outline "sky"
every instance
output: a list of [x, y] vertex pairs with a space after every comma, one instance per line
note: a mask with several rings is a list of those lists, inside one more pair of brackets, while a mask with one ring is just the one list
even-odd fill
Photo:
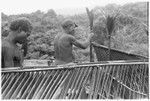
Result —
[[52, 9], [58, 14], [69, 15], [76, 14], [80, 13], [85, 12], [85, 7], [87, 7], [91, 9], [95, 7], [96, 6], [104, 6], [108, 4], [113, 3], [120, 5], [122, 5], [127, 3], [131, 3], [147, 1], [149, 0], [1, 0], [0, 3], [0, 11], [4, 13], [5, 14], [9, 15], [16, 14], [31, 13], [36, 11], [38, 10], [42, 10], [40, 11], [46, 12], [50, 9]]

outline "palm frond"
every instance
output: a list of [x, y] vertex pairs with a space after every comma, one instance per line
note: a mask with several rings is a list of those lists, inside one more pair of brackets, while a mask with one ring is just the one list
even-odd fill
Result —
[[108, 33], [110, 36], [113, 31], [115, 27], [115, 21], [117, 16], [113, 16], [109, 15], [106, 17], [106, 27], [108, 31]]
[[90, 29], [93, 30], [93, 23], [94, 17], [93, 10], [89, 11], [89, 9], [87, 7], [86, 9], [89, 20], [90, 24]]

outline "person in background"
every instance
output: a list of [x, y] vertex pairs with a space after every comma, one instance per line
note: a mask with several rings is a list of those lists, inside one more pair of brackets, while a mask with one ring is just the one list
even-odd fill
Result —
[[[22, 50], [17, 46], [18, 42], [20, 44], [25, 44], [27, 42], [27, 38], [31, 32], [32, 28], [33, 28], [31, 22], [29, 21], [30, 20], [24, 17], [20, 17], [22, 18], [19, 18], [15, 20], [10, 23], [9, 30], [10, 30], [8, 36], [2, 39], [2, 53], [1, 51], [2, 59], [2, 68], [9, 67], [20, 67], [18, 66], [22, 67], [23, 59], [24, 55]], [[28, 46], [23, 46], [24, 48]]]

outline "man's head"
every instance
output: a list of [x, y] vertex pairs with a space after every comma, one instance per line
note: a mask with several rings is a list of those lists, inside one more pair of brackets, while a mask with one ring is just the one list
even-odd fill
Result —
[[20, 43], [24, 42], [31, 32], [32, 28], [33, 28], [31, 22], [30, 23], [29, 19], [22, 17], [23, 18], [19, 18], [15, 20], [10, 23], [10, 27], [9, 27], [11, 31], [15, 32], [16, 34], [16, 41]]
[[76, 23], [69, 19], [67, 20], [65, 20], [62, 24], [62, 28], [69, 34], [74, 34], [76, 26], [77, 27], [79, 27], [75, 24]]

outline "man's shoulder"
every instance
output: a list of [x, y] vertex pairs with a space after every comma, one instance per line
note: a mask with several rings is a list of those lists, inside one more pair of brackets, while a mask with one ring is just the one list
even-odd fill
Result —
[[67, 38], [71, 39], [76, 38], [72, 35], [66, 34], [64, 34], [64, 37]]
[[59, 37], [67, 39], [74, 38], [74, 36], [67, 34], [63, 33], [59, 33], [54, 37], [57, 38], [61, 38]]
[[2, 47], [4, 47], [9, 46], [9, 42], [4, 38], [2, 40]]
[[8, 40], [4, 39], [2, 39], [2, 49], [6, 49], [8, 51], [10, 49], [12, 49], [12, 45], [11, 44]]
[[63, 35], [61, 34], [63, 33], [58, 33], [57, 35], [56, 33], [55, 39]]

